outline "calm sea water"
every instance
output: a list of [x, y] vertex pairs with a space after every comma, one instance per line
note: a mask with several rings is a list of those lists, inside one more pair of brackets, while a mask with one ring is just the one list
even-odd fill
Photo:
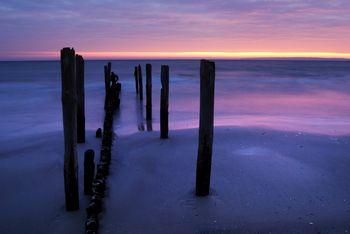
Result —
[[[290, 131], [332, 135], [333, 136], [350, 134], [350, 61], [216, 61], [215, 116], [215, 126], [226, 126], [260, 127], [286, 131]], [[56, 62], [0, 62], [0, 125], [1, 133], [0, 140], [29, 136], [50, 132], [62, 131], [60, 64]], [[137, 61], [112, 61], [112, 70], [119, 75], [122, 86], [122, 103], [121, 110], [117, 117], [117, 130], [120, 135], [133, 133], [147, 127], [144, 117], [145, 107], [136, 98], [133, 73], [134, 66], [140, 63], [143, 67], [143, 76], [145, 79], [145, 69], [144, 65], [148, 62], [153, 65], [153, 118], [152, 126], [153, 130], [159, 130], [159, 110], [160, 66], [164, 64], [170, 65], [170, 129], [194, 128], [198, 126], [199, 92], [199, 61], [194, 60], [186, 61]], [[104, 81], [103, 65], [108, 61], [86, 61], [85, 69], [86, 105], [86, 129], [95, 131], [102, 124], [103, 114]]]

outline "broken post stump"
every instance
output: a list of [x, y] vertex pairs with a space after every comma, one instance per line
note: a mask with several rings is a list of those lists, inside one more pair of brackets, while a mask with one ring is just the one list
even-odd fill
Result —
[[142, 74], [141, 65], [138, 65], [138, 73], [137, 71], [138, 77], [138, 82], [139, 92], [139, 96], [140, 100], [143, 100], [143, 87], [142, 78]]
[[77, 101], [76, 78], [76, 73], [75, 69], [76, 61], [74, 49], [66, 48], [61, 49], [61, 69], [62, 91], [62, 106], [63, 116], [64, 138], [65, 151], [64, 158], [64, 177], [65, 191], [66, 211], [73, 211], [79, 209], [78, 179], [78, 172], [77, 151], [76, 147], [77, 143]]
[[84, 60], [82, 56], [78, 55], [76, 55], [76, 74], [77, 94], [77, 142], [80, 143], [84, 143], [85, 141], [85, 104], [84, 97], [85, 99], [84, 88]]
[[160, 124], [161, 138], [164, 139], [168, 138], [168, 107], [169, 101], [168, 103], [169, 95], [169, 66], [163, 65], [161, 67], [161, 81], [162, 89], [161, 87], [160, 108]]
[[99, 127], [96, 131], [95, 137], [98, 138], [102, 138], [102, 129], [100, 128]]
[[135, 83], [136, 94], [140, 93], [139, 92], [138, 77], [138, 69], [135, 65], [134, 73]]
[[152, 68], [151, 64], [146, 64], [146, 120], [152, 120]]
[[200, 71], [200, 110], [199, 133], [198, 154], [197, 159], [196, 182], [196, 196], [206, 196], [209, 194], [212, 156], [213, 132], [214, 112], [214, 98], [215, 76], [215, 63], [207, 60], [201, 60]]
[[84, 191], [85, 195], [91, 195], [92, 193], [92, 184], [94, 177], [95, 168], [94, 157], [94, 151], [91, 149], [90, 149], [86, 151], [84, 155]]

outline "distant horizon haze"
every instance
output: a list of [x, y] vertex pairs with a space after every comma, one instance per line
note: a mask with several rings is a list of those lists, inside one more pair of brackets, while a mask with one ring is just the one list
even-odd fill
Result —
[[[318, 59], [322, 60], [325, 59], [346, 60], [350, 59], [350, 52], [343, 53], [333, 52], [282, 52], [260, 51], [234, 52], [222, 52], [210, 51], [206, 52], [196, 51], [155, 52], [114, 52], [92, 51], [80, 51], [75, 49], [76, 54], [81, 54], [86, 60], [106, 60], [110, 59], [123, 60], [137, 60], [158, 59], [162, 60], [173, 59], [179, 60], [184, 59], [212, 59], [216, 60], [225, 59], [223, 60], [230, 59], [234, 60], [237, 59], [291, 59]], [[60, 50], [56, 51], [23, 52], [14, 53], [0, 54], [0, 61], [14, 61], [59, 60], [60, 56]]]

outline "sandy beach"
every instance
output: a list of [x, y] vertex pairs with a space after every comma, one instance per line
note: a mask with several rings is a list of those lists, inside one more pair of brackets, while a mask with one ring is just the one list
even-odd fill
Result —
[[204, 198], [194, 197], [197, 129], [174, 131], [169, 140], [159, 140], [158, 132], [145, 132], [128, 137], [117, 139], [112, 168], [113, 172], [109, 180], [110, 188], [106, 202], [107, 209], [102, 222], [101, 233], [265, 233], [343, 233], [350, 230], [349, 220], [350, 216], [350, 188], [348, 168], [350, 164], [350, 160], [347, 153], [350, 149], [350, 138], [277, 131], [255, 128], [243, 128], [221, 127], [215, 129], [212, 176], [211, 196]]
[[[220, 127], [215, 129], [211, 193], [208, 198], [198, 198], [194, 196], [197, 130], [193, 129], [172, 131], [169, 140], [159, 140], [159, 132], [141, 132], [125, 137], [117, 137], [113, 153], [111, 173], [108, 182], [109, 187], [101, 227], [101, 233], [188, 233], [318, 233], [343, 233], [350, 229], [348, 222], [350, 215], [350, 180], [348, 170], [350, 160], [347, 153], [350, 149], [350, 138], [277, 131], [255, 128]], [[83, 233], [84, 208], [89, 200], [84, 196], [80, 182], [80, 198], [81, 208], [78, 212], [66, 213], [64, 208], [62, 188], [62, 150], [60, 146], [47, 144], [43, 147], [42, 142], [60, 142], [61, 134], [53, 133], [41, 137], [39, 141], [20, 139], [16, 140], [16, 151], [10, 142], [0, 153], [10, 155], [16, 152], [16, 158], [6, 157], [1, 159], [0, 170], [2, 175], [0, 181], [3, 185], [1, 200], [1, 228], [8, 233], [22, 233], [27, 231], [39, 233]], [[89, 131], [87, 145], [97, 148], [98, 140], [94, 139], [94, 133]], [[82, 145], [79, 149], [79, 164], [83, 165], [82, 154], [86, 147]], [[82, 168], [80, 168], [80, 178], [82, 178]]]

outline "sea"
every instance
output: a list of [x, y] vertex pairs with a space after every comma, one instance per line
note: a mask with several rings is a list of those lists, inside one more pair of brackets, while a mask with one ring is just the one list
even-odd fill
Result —
[[[216, 60], [215, 97], [215, 126], [233, 126], [251, 128], [263, 128], [290, 132], [342, 136], [350, 134], [350, 61], [302, 60]], [[122, 85], [121, 106], [116, 116], [115, 132], [121, 136], [143, 131], [159, 131], [160, 81], [160, 65], [170, 65], [169, 127], [171, 132], [179, 129], [198, 128], [199, 118], [200, 60], [112, 60], [112, 71], [117, 74]], [[10, 62], [0, 62], [0, 141], [15, 139], [19, 137], [36, 137], [46, 133], [62, 132], [61, 75], [59, 61], [14, 61]], [[109, 60], [86, 60], [85, 65], [85, 107], [86, 129], [93, 132], [103, 124], [104, 81], [104, 66]], [[153, 120], [148, 123], [145, 119], [145, 98], [141, 102], [135, 92], [134, 66], [142, 65], [143, 84], [145, 84], [145, 63], [152, 64], [152, 96]]]

